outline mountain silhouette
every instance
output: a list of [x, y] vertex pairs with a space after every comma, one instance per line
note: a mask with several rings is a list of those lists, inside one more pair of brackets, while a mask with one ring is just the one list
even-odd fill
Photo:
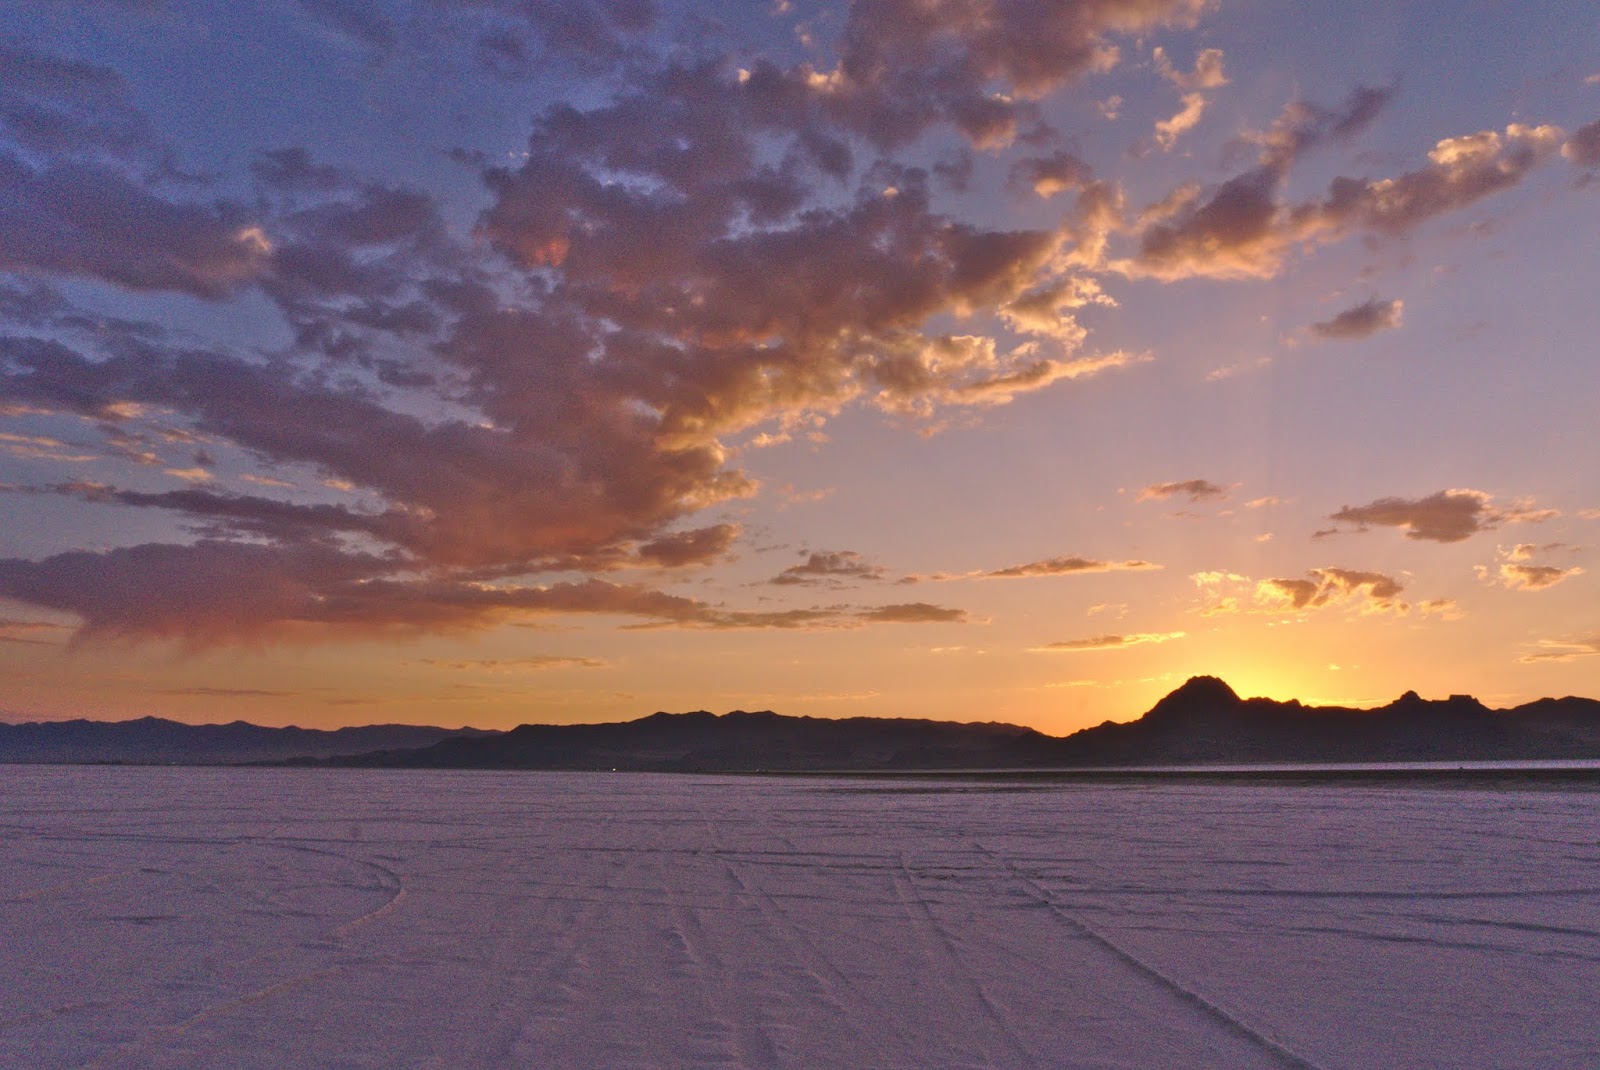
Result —
[[243, 722], [195, 725], [147, 716], [136, 720], [109, 722], [78, 719], [56, 722], [0, 723], [0, 763], [232, 764], [357, 754], [381, 749], [422, 748], [452, 736], [490, 734], [480, 730], [390, 724], [322, 730], [295, 727], [273, 728]]
[[1429, 702], [1412, 692], [1377, 710], [1313, 706], [1260, 698], [1242, 699], [1223, 680], [1202, 675], [1189, 680], [1135, 722], [1105, 722], [1062, 739], [1012, 725], [876, 718], [817, 719], [764, 712], [657, 714], [635, 721], [595, 725], [525, 725], [498, 737], [448, 739], [427, 748], [332, 759], [330, 765], [433, 768], [619, 769], [673, 771], [992, 769], [1130, 766], [1252, 762], [1327, 762], [1600, 758], [1600, 702], [1580, 698], [1546, 699], [1508, 710], [1492, 711], [1467, 695]]
[[356, 767], [683, 771], [864, 771], [1092, 768], [1271, 762], [1327, 762], [1600, 759], [1600, 702], [1583, 698], [1546, 698], [1510, 709], [1492, 710], [1468, 695], [1430, 701], [1411, 691], [1377, 709], [1323, 707], [1241, 696], [1216, 676], [1196, 676], [1160, 700], [1137, 721], [1107, 722], [1061, 738], [1003, 723], [860, 717], [832, 719], [782, 715], [769, 711], [658, 713], [628, 722], [567, 725], [526, 724], [504, 733], [387, 724], [330, 731], [248, 725], [189, 725], [153, 718], [121, 722], [0, 723], [0, 762], [98, 762], [216, 764], [281, 762]]

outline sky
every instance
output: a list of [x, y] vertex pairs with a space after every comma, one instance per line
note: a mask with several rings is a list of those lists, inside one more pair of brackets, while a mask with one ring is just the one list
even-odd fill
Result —
[[1352, 705], [1470, 692], [1492, 706], [1600, 690], [1600, 360], [1600, 22], [1580, 5], [1149, 0], [891, 0], [674, 3], [656, 0], [0, 0], [0, 717], [508, 726], [612, 720], [689, 708], [1011, 721], [1056, 734], [1137, 715], [1192, 674], [1221, 675], [1242, 694]]

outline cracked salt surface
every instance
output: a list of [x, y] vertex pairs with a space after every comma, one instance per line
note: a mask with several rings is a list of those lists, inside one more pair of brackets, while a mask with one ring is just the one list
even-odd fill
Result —
[[963, 783], [588, 774], [10, 767], [0, 773], [0, 1066], [18, 1068], [563, 1067], [1252, 1068], [1585, 1068], [1600, 1061], [1600, 792], [1237, 785], [1060, 785], [1001, 788]]

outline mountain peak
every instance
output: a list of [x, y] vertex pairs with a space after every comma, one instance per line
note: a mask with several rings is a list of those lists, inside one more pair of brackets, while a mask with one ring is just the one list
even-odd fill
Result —
[[1192, 677], [1157, 703], [1144, 717], [1161, 720], [1175, 715], [1190, 716], [1199, 713], [1230, 711], [1240, 705], [1242, 701], [1235, 691], [1224, 681], [1219, 678], [1209, 675]]

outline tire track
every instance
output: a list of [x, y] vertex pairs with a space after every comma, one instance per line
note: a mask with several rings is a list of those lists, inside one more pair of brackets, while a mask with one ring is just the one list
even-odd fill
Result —
[[[712, 853], [723, 869], [732, 891], [755, 905], [771, 932], [779, 933], [794, 951], [796, 961], [817, 986], [828, 1007], [843, 1017], [849, 1016], [851, 1007], [878, 1006], [873, 993], [852, 981], [807, 932], [799, 927], [771, 894], [742, 872], [742, 866], [733, 856], [735, 852], [725, 846], [718, 828], [697, 799], [695, 804], [711, 838]], [[907, 1031], [894, 1013], [885, 1010], [874, 1016], [873, 1021], [893, 1035], [903, 1053], [914, 1055], [925, 1048], [925, 1041]], [[870, 1065], [896, 1065], [882, 1049], [873, 1052], [876, 1062]]]
[[[949, 981], [952, 972], [958, 973], [965, 981], [962, 992], [954, 992], [980, 1007], [984, 1018], [992, 1023], [1010, 1051], [1012, 1058], [1026, 1060], [1026, 1065], [1042, 1066], [1038, 1057], [1019, 1036], [982, 986], [962, 962], [962, 957], [949, 931], [933, 911], [930, 903], [922, 895], [905, 854], [902, 850], [898, 857], [900, 872], [891, 878], [911, 925], [923, 932], [922, 941], [926, 951], [932, 943], [943, 949], [943, 961], [957, 970], [939, 969], [939, 956], [928, 954], [937, 974], [951, 990], [957, 987]], [[1020, 1062], [1008, 1061], [1006, 1066], [1021, 1066]]]
[[1089, 925], [1065, 908], [1043, 887], [998, 853], [973, 840], [973, 846], [1002, 869], [1033, 898], [1048, 908], [1057, 919], [1075, 933], [1090, 940], [1128, 967], [1151, 980], [1231, 1034], [1251, 1042], [1284, 1066], [1297, 1070], [1324, 1070], [1319, 1065], [1295, 1051], [1273, 1036], [1254, 1026], [1158, 967], [1144, 960]]
[[134, 1056], [162, 1043], [169, 1042], [199, 1025], [234, 1011], [271, 998], [314, 981], [335, 976], [344, 972], [344, 967], [334, 966], [310, 971], [289, 977], [238, 996], [205, 1007], [179, 1022], [151, 1029], [137, 1039], [123, 1043], [83, 1064], [83, 1070], [100, 1070], [114, 1065], [125, 1058]]

